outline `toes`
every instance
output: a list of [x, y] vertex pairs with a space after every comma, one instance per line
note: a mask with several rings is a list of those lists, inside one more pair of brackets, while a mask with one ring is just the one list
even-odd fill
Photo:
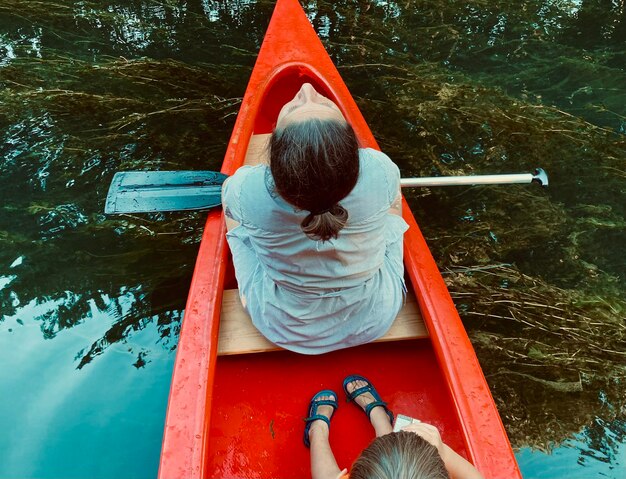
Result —
[[362, 380], [355, 380], [348, 383], [347, 386], [348, 391], [351, 393], [357, 389], [358, 389], [367, 385], [367, 382], [366, 382]]
[[[325, 395], [317, 398], [317, 401], [328, 400], [332, 401], [336, 401], [338, 399], [333, 395]], [[330, 407], [329, 405], [328, 407]]]
[[[369, 392], [365, 392], [356, 397], [354, 400], [358, 405], [364, 408], [369, 404], [375, 400], [374, 396]], [[360, 388], [368, 386], [369, 382], [358, 379], [347, 383], [346, 388], [350, 394], [356, 390]]]

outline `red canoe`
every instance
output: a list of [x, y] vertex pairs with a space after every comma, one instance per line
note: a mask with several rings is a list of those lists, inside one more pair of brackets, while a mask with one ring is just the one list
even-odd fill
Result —
[[[415, 220], [405, 200], [402, 213], [410, 228], [404, 237], [405, 267], [429, 335], [416, 339], [375, 343], [318, 356], [306, 356], [284, 351], [218, 356], [218, 343], [224, 288], [236, 288], [221, 210], [209, 213], [202, 239], [182, 325], [170, 393], [159, 472], [159, 478], [301, 478], [309, 476], [309, 452], [302, 443], [303, 421], [310, 397], [322, 387], [340, 391], [343, 377], [357, 373], [369, 377], [394, 411], [437, 425], [445, 442], [471, 461], [488, 478], [520, 478], [521, 474], [477, 358], [446, 287]], [[304, 82], [312, 83], [322, 93], [336, 102], [356, 131], [362, 147], [379, 148], [362, 115], [297, 0], [278, 0], [239, 112], [221, 172], [231, 175], [243, 164], [252, 136], [271, 132], [281, 106], [294, 95]], [[331, 443], [340, 467], [348, 467], [374, 435], [365, 417], [355, 406], [341, 402], [331, 426]]]

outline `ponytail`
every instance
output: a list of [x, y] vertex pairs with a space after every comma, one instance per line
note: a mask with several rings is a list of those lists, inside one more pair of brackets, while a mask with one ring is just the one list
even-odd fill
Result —
[[348, 212], [343, 206], [336, 204], [328, 210], [316, 213], [311, 212], [301, 223], [301, 229], [310, 238], [316, 240], [327, 241], [332, 238], [336, 239], [340, 230], [346, 225], [348, 218]]
[[338, 203], [349, 194], [356, 184], [359, 174], [359, 164], [358, 141], [350, 124], [331, 120], [310, 119], [306, 121], [290, 124], [283, 128], [275, 130], [269, 142], [270, 168], [276, 190], [288, 203], [302, 210], [310, 212], [301, 223], [302, 231], [312, 239], [326, 241], [332, 238], [337, 238], [340, 230], [346, 226], [348, 219], [348, 211]]

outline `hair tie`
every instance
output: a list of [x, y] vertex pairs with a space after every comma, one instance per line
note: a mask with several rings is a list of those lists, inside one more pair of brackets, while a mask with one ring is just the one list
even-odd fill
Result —
[[328, 213], [333, 208], [329, 208], [326, 210], [322, 210], [314, 212], [316, 213], [311, 212], [312, 215], [315, 216], [323, 215], [324, 213]]
[[321, 215], [329, 212], [336, 206], [334, 205], [326, 209], [320, 210], [313, 212], [310, 213], [314, 216], [316, 216]]

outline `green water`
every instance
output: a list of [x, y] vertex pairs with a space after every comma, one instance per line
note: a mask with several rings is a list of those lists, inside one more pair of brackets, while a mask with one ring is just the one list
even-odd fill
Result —
[[[623, 477], [626, 464], [625, 370], [626, 348], [626, 6], [619, 0], [430, 1], [372, 1], [304, 2], [305, 8], [382, 146], [400, 166], [403, 176], [521, 172], [540, 166], [550, 172], [549, 190], [524, 186], [424, 189], [407, 195], [466, 324], [526, 478]], [[0, 431], [0, 477], [74, 478], [155, 477], [169, 385], [178, 334], [204, 218], [203, 213], [105, 217], [102, 212], [108, 184], [116, 171], [134, 169], [219, 169], [235, 116], [273, 7], [273, 2], [192, 0], [54, 1], [3, 0], [0, 5]]]

